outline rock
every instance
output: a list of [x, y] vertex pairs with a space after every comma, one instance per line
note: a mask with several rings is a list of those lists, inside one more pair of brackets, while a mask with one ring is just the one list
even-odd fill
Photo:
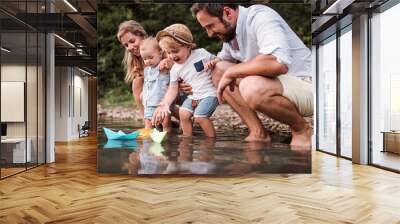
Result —
[[[235, 129], [239, 129], [243, 131], [247, 131], [247, 125], [243, 124], [238, 114], [232, 110], [230, 106], [226, 104], [218, 106], [211, 119], [213, 120], [216, 129], [222, 130]], [[143, 122], [138, 109], [134, 107], [123, 107], [119, 106], [110, 108], [104, 108], [100, 105], [97, 105], [99, 119], [131, 120], [134, 120], [139, 122]], [[290, 129], [288, 125], [279, 122], [269, 117], [262, 113], [256, 112], [261, 121], [263, 125], [269, 132], [281, 134], [286, 135], [290, 135]], [[313, 127], [313, 117], [305, 117], [306, 121]]]

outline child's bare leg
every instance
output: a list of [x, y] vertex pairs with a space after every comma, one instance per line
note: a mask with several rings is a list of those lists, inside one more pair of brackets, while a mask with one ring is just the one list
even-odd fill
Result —
[[171, 112], [172, 116], [179, 120], [179, 107], [178, 107], [175, 105], [174, 104], [171, 108]]
[[192, 117], [192, 113], [188, 111], [183, 109], [179, 109], [179, 114], [181, 126], [183, 131], [183, 135], [186, 136], [192, 136], [192, 132], [193, 126], [191, 118]]
[[216, 134], [215, 135], [215, 131], [213, 123], [210, 118], [204, 117], [196, 117], [195, 120], [201, 127], [205, 133], [206, 136], [209, 137], [214, 138]]
[[165, 131], [169, 133], [170, 131], [171, 133], [171, 115], [169, 115], [165, 117], [162, 123], [163, 129], [163, 131]]
[[151, 120], [147, 119], [145, 119], [145, 128], [152, 128]]

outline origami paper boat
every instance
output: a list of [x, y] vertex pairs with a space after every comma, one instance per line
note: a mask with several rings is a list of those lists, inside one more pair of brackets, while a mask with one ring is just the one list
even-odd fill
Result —
[[167, 132], [163, 131], [165, 132], [160, 132], [156, 129], [153, 129], [153, 130], [150, 135], [153, 141], [159, 143], [160, 143], [167, 138], [166, 137]]
[[152, 133], [153, 130], [150, 128], [143, 128], [138, 130], [139, 132], [139, 137], [145, 138], [149, 138], [151, 133]]
[[159, 143], [154, 142], [152, 143], [151, 144], [149, 148], [149, 153], [150, 151], [153, 155], [158, 156], [163, 156], [163, 154], [162, 154], [165, 150], [161, 144]]
[[135, 141], [117, 140], [108, 140], [106, 144], [102, 147], [106, 149], [120, 148], [124, 148], [135, 149], [138, 145], [139, 144]]
[[120, 130], [117, 132], [116, 132], [104, 127], [103, 129], [105, 134], [106, 135], [108, 140], [132, 140], [137, 138], [139, 134], [139, 131], [135, 131], [128, 134], [127, 134]]

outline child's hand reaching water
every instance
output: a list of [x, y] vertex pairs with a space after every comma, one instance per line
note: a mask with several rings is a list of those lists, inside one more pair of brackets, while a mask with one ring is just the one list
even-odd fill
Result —
[[169, 106], [164, 104], [160, 104], [155, 111], [152, 118], [151, 123], [154, 126], [161, 124], [165, 117], [169, 115], [167, 114], [171, 114], [171, 111], [169, 110]]

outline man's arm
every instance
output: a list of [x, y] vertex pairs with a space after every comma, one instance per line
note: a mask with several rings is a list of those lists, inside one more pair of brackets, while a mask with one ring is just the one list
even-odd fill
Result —
[[228, 76], [232, 78], [244, 78], [244, 77], [257, 75], [261, 76], [265, 76], [273, 78], [279, 75], [288, 73], [288, 67], [284, 64], [279, 63], [276, 57], [272, 55], [261, 55], [261, 54], [246, 62], [240, 63], [229, 68], [224, 74], [224, 76]]
[[286, 74], [288, 71], [288, 67], [284, 64], [278, 62], [275, 56], [269, 55], [258, 55], [252, 59], [246, 62], [235, 65], [227, 69], [224, 73], [218, 85], [217, 90], [217, 96], [220, 103], [222, 104], [224, 100], [223, 93], [226, 87], [230, 85], [230, 90], [233, 91], [237, 78], [243, 78], [249, 76], [259, 75], [273, 78], [281, 74]]

